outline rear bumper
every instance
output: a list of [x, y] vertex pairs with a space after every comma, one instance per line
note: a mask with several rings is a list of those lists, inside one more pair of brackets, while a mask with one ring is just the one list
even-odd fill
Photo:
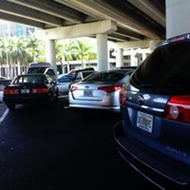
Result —
[[106, 110], [110, 111], [114, 113], [120, 113], [120, 107], [118, 106], [113, 107], [103, 106], [88, 105], [73, 104], [69, 104], [70, 109], [71, 108], [75, 108], [88, 109], [93, 109]]
[[190, 173], [186, 166], [180, 163], [170, 159], [163, 155], [149, 148], [144, 146], [138, 142], [128, 135], [123, 133], [122, 128], [122, 123], [121, 121], [114, 126], [114, 136], [116, 144], [117, 149], [119, 153], [126, 162], [136, 171], [142, 176], [156, 186], [161, 189], [190, 189]]
[[41, 94], [43, 95], [31, 96], [15, 97], [3, 97], [3, 99], [4, 103], [8, 105], [9, 103], [9, 105], [12, 104], [28, 104], [43, 103], [47, 103], [50, 99], [50, 97], [46, 94]]

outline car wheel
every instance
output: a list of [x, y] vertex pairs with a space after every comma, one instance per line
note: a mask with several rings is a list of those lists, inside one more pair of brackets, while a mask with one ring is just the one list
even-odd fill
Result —
[[11, 111], [15, 109], [15, 105], [11, 104], [12, 105], [8, 105], [6, 106], [10, 109], [8, 110], [12, 110]]

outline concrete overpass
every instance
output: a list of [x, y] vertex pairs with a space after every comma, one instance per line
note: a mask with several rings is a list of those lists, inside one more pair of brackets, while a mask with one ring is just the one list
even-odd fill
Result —
[[98, 70], [103, 70], [107, 68], [107, 61], [107, 40], [118, 43], [122, 46], [149, 46], [149, 40], [160, 40], [165, 38], [165, 29], [166, 25], [165, 18], [165, 0], [151, 0], [153, 1], [147, 0], [142, 1], [140, 0], [74, 0], [7, 0], [1, 0], [0, 18], [6, 20], [31, 26], [41, 29], [41, 34], [47, 41], [47, 60], [54, 64], [55, 60], [55, 54], [54, 45], [56, 39], [62, 39], [75, 38], [85, 36], [92, 37], [97, 39], [98, 61], [99, 65]]
[[[181, 15], [177, 20], [183, 19], [187, 13], [183, 13], [182, 9], [188, 10], [189, 5], [186, 0], [1, 0], [0, 13], [0, 19], [23, 24], [39, 28], [41, 31], [41, 35], [47, 39], [47, 60], [51, 62], [55, 62], [54, 40], [59, 39], [75, 38], [85, 36], [92, 37], [97, 39], [98, 55], [99, 70], [106, 69], [106, 65], [102, 64], [107, 62], [107, 40], [117, 43], [118, 47], [140, 47], [149, 46], [149, 42], [153, 40], [162, 40], [167, 37], [166, 14], [168, 12], [167, 23], [172, 24], [172, 17], [175, 16], [173, 12], [177, 6], [178, 7]], [[169, 36], [173, 36], [172, 32]], [[174, 26], [170, 26], [171, 29]]]
[[109, 40], [117, 41], [131, 41], [135, 40], [156, 39], [161, 39], [165, 38], [165, 29], [166, 25], [165, 18], [165, 0], [103, 0], [1, 0], [0, 14], [0, 18], [14, 22], [20, 23], [32, 26], [46, 30], [54, 28], [54, 29], [63, 27], [74, 26], [106, 20], [111, 20], [117, 22], [117, 30], [109, 34], [108, 37]]

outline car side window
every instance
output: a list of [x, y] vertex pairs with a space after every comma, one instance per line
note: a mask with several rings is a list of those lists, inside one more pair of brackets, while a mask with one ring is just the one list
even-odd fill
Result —
[[48, 69], [47, 73], [45, 74], [49, 74], [47, 75], [51, 76], [55, 75], [55, 71], [54, 73], [53, 69]]
[[17, 77], [13, 82], [13, 84], [21, 83], [22, 81], [22, 77]]
[[82, 73], [80, 72], [79, 71], [76, 77], [76, 79], [77, 81], [82, 79], [82, 75], [81, 77]]
[[52, 80], [52, 78], [48, 75], [46, 75], [45, 79], [45, 83], [49, 83], [48, 82], [50, 83]]

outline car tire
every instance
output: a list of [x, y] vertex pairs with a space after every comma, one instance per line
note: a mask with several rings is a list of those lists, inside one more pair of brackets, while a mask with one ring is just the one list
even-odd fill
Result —
[[9, 110], [13, 111], [15, 109], [15, 105], [13, 104], [9, 105], [6, 106], [10, 109]]

